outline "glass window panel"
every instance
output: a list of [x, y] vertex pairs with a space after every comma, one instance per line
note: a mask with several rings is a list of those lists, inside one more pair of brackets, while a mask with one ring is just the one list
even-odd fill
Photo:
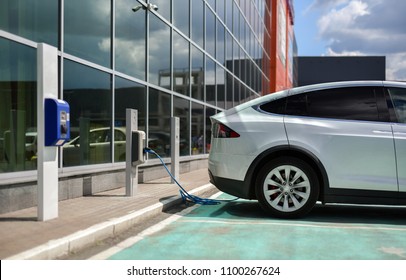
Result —
[[234, 82], [234, 106], [236, 106], [240, 104], [240, 85], [239, 81], [235, 79]]
[[249, 69], [247, 67], [248, 60], [248, 56], [243, 52], [243, 49], [240, 49], [240, 52], [242, 56], [241, 63], [241, 80], [245, 83], [247, 83], [247, 78], [246, 78], [249, 73]]
[[213, 13], [210, 9], [206, 9], [206, 51], [214, 57], [215, 57], [215, 50], [216, 32], [215, 26], [216, 24], [216, 19]]
[[204, 101], [204, 54], [198, 49], [192, 45], [192, 75], [191, 79], [192, 83], [192, 97], [201, 101]]
[[217, 95], [217, 106], [221, 108], [225, 108], [225, 70], [221, 67], [218, 64], [217, 66], [216, 75]]
[[222, 25], [219, 20], [217, 23], [217, 36], [216, 49], [217, 47], [216, 56], [217, 60], [219, 61], [221, 65], [224, 65], [225, 61], [225, 29], [223, 25]]
[[173, 17], [174, 25], [183, 33], [187, 36], [189, 37], [189, 3], [192, 1], [186, 0], [173, 0]]
[[216, 0], [206, 0], [206, 1], [213, 9], [214, 10], [215, 10], [216, 4]]
[[149, 110], [148, 123], [149, 127], [148, 132], [148, 146], [161, 156], [166, 157], [170, 156], [170, 142], [171, 110], [171, 99], [169, 94], [150, 88], [149, 93]]
[[226, 88], [227, 96], [226, 109], [231, 108], [234, 106], [233, 101], [233, 76], [229, 73], [227, 73]]
[[231, 34], [228, 32], [226, 32], [226, 41], [225, 41], [227, 49], [226, 50], [226, 65], [227, 69], [233, 72], [233, 40]]
[[192, 23], [192, 32], [191, 36], [194, 42], [198, 44], [199, 46], [203, 47], [204, 37], [204, 3], [200, 0], [192, 0], [194, 1], [190, 1], [192, 5], [192, 13], [191, 17]]
[[36, 50], [32, 48], [1, 38], [0, 39], [0, 173], [30, 170], [36, 169], [37, 135], [37, 94]]
[[240, 13], [236, 3], [234, 1], [233, 10], [233, 33], [237, 40], [239, 39], [239, 21]]
[[216, 92], [215, 94], [216, 88], [216, 65], [214, 61], [208, 57], [206, 57], [206, 68], [205, 73], [206, 73], [205, 77], [206, 81], [206, 102], [210, 104], [215, 105], [216, 97]]
[[189, 130], [190, 118], [190, 103], [189, 101], [179, 97], [174, 97], [174, 104], [173, 113], [174, 117], [179, 117], [180, 123], [180, 155], [183, 156], [190, 155], [190, 147], [189, 134], [190, 128]]
[[46, 43], [56, 47], [58, 47], [58, 17], [59, 13], [58, 9], [59, 5], [59, 1], [52, 0], [32, 1], [1, 0], [0, 3], [0, 29], [37, 42]]
[[192, 129], [191, 133], [192, 145], [192, 155], [204, 154], [205, 139], [204, 141], [205, 126], [204, 111], [204, 106], [200, 104], [194, 103], [192, 103], [192, 121], [191, 125]]
[[216, 5], [216, 12], [219, 16], [224, 23], [225, 21], [225, 1], [227, 0], [217, 0]]
[[159, 85], [166, 88], [170, 88], [170, 59], [171, 55], [170, 50], [170, 29], [167, 25], [154, 15], [150, 14], [149, 48], [149, 81], [154, 84]]
[[111, 67], [111, 5], [110, 0], [102, 0], [96, 1], [70, 0], [64, 2], [64, 51], [68, 53], [90, 61], [107, 67]]
[[249, 100], [247, 100], [246, 91], [246, 87], [243, 85], [241, 85], [240, 89], [241, 103], [243, 103]]
[[226, 0], [226, 25], [230, 31], [231, 32], [232, 32], [233, 22], [233, 1]]
[[[157, 5], [158, 9], [159, 10], [155, 12], [157, 12], [170, 22], [171, 22], [171, 0], [151, 0], [147, 2]], [[131, 2], [134, 3], [134, 1]], [[175, 1], [174, 1], [175, 3], [177, 2]]]
[[116, 1], [116, 11], [115, 50], [115, 56], [116, 70], [140, 79], [145, 80], [145, 64], [146, 50], [145, 48], [146, 44], [145, 40], [146, 36], [146, 11], [141, 9], [134, 13], [129, 7], [135, 3], [131, 0], [123, 0], [121, 1]]
[[64, 98], [70, 105], [71, 141], [64, 145], [63, 150], [63, 166], [70, 166], [105, 163], [111, 162], [111, 141], [112, 135], [111, 131], [112, 115], [111, 75], [95, 69], [68, 60], [64, 60]]
[[234, 40], [233, 43], [233, 62], [234, 66], [233, 73], [238, 77], [240, 77], [240, 56], [239, 52], [240, 48], [237, 42], [237, 41]]
[[206, 114], [205, 129], [205, 133], [206, 149], [206, 153], [208, 153], [210, 152], [211, 142], [211, 131], [212, 133], [211, 126], [211, 122], [210, 117], [216, 114], [218, 112], [214, 109], [209, 107], [206, 107]]
[[239, 34], [239, 40], [243, 47], [244, 46], [245, 48], [245, 28], [246, 24], [245, 19], [242, 15], [240, 15], [240, 19], [239, 23], [240, 21]]
[[190, 76], [189, 51], [189, 43], [186, 39], [176, 32], [174, 32], [173, 39], [173, 72], [174, 82], [173, 89], [174, 91], [185, 95], [190, 97], [190, 82], [191, 74]]
[[116, 76], [115, 85], [115, 117], [114, 122], [115, 126], [114, 135], [114, 161], [125, 161], [125, 151], [126, 147], [125, 143], [126, 137], [125, 133], [126, 125], [126, 109], [134, 109], [138, 111], [138, 129], [146, 132], [146, 97], [145, 86], [139, 84]]

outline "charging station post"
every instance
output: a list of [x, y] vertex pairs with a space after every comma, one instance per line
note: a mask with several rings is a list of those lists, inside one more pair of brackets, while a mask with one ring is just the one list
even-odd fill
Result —
[[[172, 117], [171, 120], [171, 172], [175, 178], [179, 178], [179, 164], [180, 148], [179, 150], [180, 142], [180, 121], [179, 117]], [[176, 181], [172, 178], [171, 177], [171, 182], [173, 185]]]
[[126, 109], [126, 196], [130, 197], [134, 196], [137, 190], [138, 186], [138, 165], [144, 163], [146, 158], [144, 150], [145, 146], [146, 136], [144, 131], [138, 131], [138, 111], [133, 109]]
[[45, 221], [58, 217], [58, 154], [57, 147], [52, 146], [48, 147], [45, 146], [45, 98], [57, 98], [58, 88], [58, 57], [56, 48], [45, 44], [38, 44], [37, 53], [37, 141], [38, 190], [38, 221]]

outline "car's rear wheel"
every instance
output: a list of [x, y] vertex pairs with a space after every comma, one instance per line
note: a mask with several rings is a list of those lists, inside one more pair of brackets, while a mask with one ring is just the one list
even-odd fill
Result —
[[281, 157], [268, 162], [259, 172], [256, 182], [256, 194], [259, 202], [264, 210], [273, 216], [281, 218], [298, 218], [308, 213], [314, 206], [317, 200], [319, 192], [319, 184], [317, 176], [315, 172], [311, 166], [305, 162], [297, 158], [291, 157]]

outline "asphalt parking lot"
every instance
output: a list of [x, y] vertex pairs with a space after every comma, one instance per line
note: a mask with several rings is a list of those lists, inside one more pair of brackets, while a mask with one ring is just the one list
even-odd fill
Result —
[[[266, 216], [256, 201], [238, 200], [232, 202], [188, 208], [156, 226], [143, 231], [139, 237], [133, 237], [112, 250], [98, 255], [109, 259], [124, 260], [128, 259], [137, 260], [196, 260], [200, 259], [211, 260], [315, 260], [397, 260], [406, 259], [406, 207], [353, 206], [349, 205], [317, 205], [307, 217], [299, 220], [284, 220], [271, 218]], [[228, 195], [222, 194], [219, 199], [229, 199]]]

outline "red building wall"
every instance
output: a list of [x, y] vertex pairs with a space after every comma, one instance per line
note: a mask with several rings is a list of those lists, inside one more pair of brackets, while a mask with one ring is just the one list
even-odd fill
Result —
[[270, 46], [270, 68], [268, 72], [270, 76], [268, 89], [270, 93], [293, 87], [293, 49], [292, 45], [294, 41], [294, 17], [293, 0], [268, 0], [268, 4], [271, 9], [271, 33], [270, 44], [264, 44]]

